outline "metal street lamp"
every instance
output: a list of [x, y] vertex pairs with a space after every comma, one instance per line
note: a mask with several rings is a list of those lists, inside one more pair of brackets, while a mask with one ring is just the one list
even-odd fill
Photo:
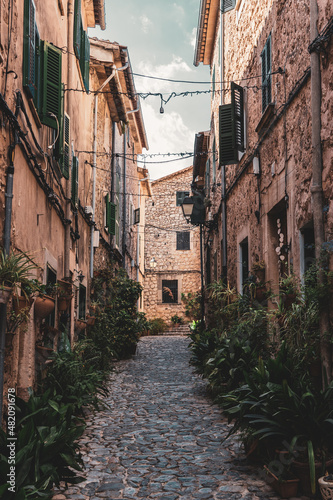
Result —
[[185, 197], [182, 204], [181, 205], [183, 213], [184, 216], [187, 222], [190, 222], [192, 215], [194, 204], [194, 202], [193, 197], [186, 196], [188, 197]]

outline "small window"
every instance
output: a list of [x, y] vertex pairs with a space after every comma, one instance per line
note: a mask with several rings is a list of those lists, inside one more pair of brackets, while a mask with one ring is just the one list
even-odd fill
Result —
[[184, 198], [189, 196], [189, 191], [177, 191], [176, 196], [176, 206], [181, 206], [183, 202]]
[[165, 303], [178, 303], [178, 280], [162, 280], [162, 302]]
[[221, 7], [222, 13], [228, 12], [229, 11], [235, 8], [236, 0], [222, 0]]
[[249, 275], [249, 251], [248, 238], [245, 238], [240, 244], [240, 249], [239, 247], [240, 253], [240, 293], [243, 294], [244, 288], [247, 282]]
[[79, 159], [74, 154], [72, 157], [71, 178], [71, 200], [73, 207], [77, 208], [78, 204], [78, 189], [79, 167]]
[[86, 317], [86, 287], [81, 284], [80, 283], [79, 290], [79, 309], [78, 314], [79, 312], [79, 319], [85, 319]]
[[[57, 281], [57, 276], [55, 271], [48, 265], [47, 267], [46, 274], [46, 284], [49, 285], [55, 285]], [[55, 309], [53, 309], [53, 311], [46, 317], [45, 322], [46, 324], [50, 326], [55, 327]]]
[[177, 232], [177, 250], [190, 250], [190, 232], [188, 231], [184, 232]]
[[261, 67], [262, 75], [262, 112], [264, 112], [266, 108], [271, 102], [272, 95], [271, 88], [271, 34], [268, 38], [264, 48], [261, 54], [261, 58], [262, 68]]
[[140, 208], [134, 210], [134, 224], [139, 224], [140, 222]]

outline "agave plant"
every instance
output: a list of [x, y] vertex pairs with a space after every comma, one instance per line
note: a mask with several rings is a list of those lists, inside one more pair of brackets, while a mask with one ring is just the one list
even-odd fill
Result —
[[14, 288], [20, 285], [26, 284], [30, 281], [31, 273], [37, 267], [31, 260], [28, 256], [23, 253], [10, 253], [8, 256], [5, 251], [2, 250], [0, 254], [0, 286]]

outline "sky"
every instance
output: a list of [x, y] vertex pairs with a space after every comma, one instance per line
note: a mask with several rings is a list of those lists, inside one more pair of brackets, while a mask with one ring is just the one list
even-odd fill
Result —
[[[143, 75], [176, 80], [196, 82], [210, 82], [209, 67], [201, 64], [198, 68], [193, 65], [197, 24], [199, 12], [200, 0], [121, 0], [105, 0], [106, 16], [106, 30], [90, 29], [89, 35], [127, 46], [133, 73]], [[141, 100], [141, 107], [150, 151], [142, 151], [147, 154], [193, 152], [195, 133], [210, 129], [210, 97], [208, 93], [194, 96], [183, 96], [171, 98], [169, 102], [163, 105], [164, 113], [160, 113], [161, 97], [151, 96]], [[134, 76], [137, 93], [162, 93], [166, 100], [172, 92], [205, 91], [211, 89], [209, 84], [175, 83]], [[174, 161], [175, 156], [154, 156], [145, 158], [145, 165], [149, 170], [151, 181], [192, 165], [192, 159], [185, 159]]]

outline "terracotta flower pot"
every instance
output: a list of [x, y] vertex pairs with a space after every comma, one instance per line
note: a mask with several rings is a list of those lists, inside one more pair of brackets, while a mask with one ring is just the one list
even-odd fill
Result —
[[84, 320], [80, 319], [76, 319], [75, 322], [75, 326], [76, 330], [81, 331], [82, 331], [86, 328], [87, 324], [88, 323]]
[[[295, 461], [292, 465], [294, 473], [300, 480], [301, 489], [305, 495], [311, 497], [312, 495], [310, 478], [309, 469], [309, 463], [299, 462]], [[322, 462], [315, 462], [315, 476], [317, 482], [322, 472], [323, 466]], [[328, 468], [333, 465], [333, 459], [331, 459], [326, 461], [325, 467]]]
[[87, 325], [89, 326], [93, 326], [95, 324], [96, 318], [95, 316], [87, 316]]
[[32, 305], [33, 299], [29, 297], [28, 298], [24, 296], [14, 296], [13, 301], [13, 308], [16, 315], [18, 315], [20, 311], [24, 310], [25, 309], [29, 311]]
[[41, 295], [37, 297], [36, 297], [34, 306], [35, 314], [38, 318], [42, 319], [46, 318], [54, 309], [55, 307], [55, 299], [51, 297], [45, 295]]
[[63, 296], [59, 296], [57, 302], [58, 310], [62, 312], [67, 310], [69, 308], [72, 297], [72, 295], [65, 295]]
[[300, 480], [298, 478], [294, 478], [283, 480], [279, 479], [278, 477], [274, 475], [272, 471], [270, 471], [268, 467], [264, 466], [268, 477], [268, 482], [273, 489], [283, 498], [287, 498], [296, 497]]
[[8, 301], [12, 293], [12, 288], [4, 286], [0, 286], [0, 303], [6, 304]]

